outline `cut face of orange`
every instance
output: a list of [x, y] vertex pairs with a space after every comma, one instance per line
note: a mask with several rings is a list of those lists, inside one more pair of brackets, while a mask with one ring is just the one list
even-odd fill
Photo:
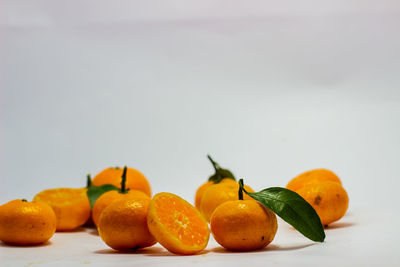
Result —
[[177, 254], [194, 254], [200, 252], [207, 246], [210, 234], [207, 222], [205, 220], [197, 209], [188, 202], [178, 196], [171, 193], [158, 193], [153, 198], [149, 206], [147, 221], [149, 229], [151, 233], [161, 245], [171, 252]]

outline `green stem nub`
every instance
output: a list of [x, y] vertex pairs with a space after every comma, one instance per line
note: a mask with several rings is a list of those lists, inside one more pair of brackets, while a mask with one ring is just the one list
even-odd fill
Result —
[[23, 202], [29, 202], [25, 199], [20, 200]]
[[91, 176], [90, 174], [87, 174], [87, 181], [86, 188], [88, 188], [92, 185]]
[[124, 166], [122, 177], [121, 184], [121, 193], [126, 193], [127, 189], [126, 191], [126, 178], [127, 170], [127, 166]]

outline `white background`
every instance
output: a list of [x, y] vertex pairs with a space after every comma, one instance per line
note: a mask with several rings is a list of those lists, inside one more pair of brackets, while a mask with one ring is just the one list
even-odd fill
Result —
[[[348, 265], [398, 265], [400, 260], [395, 248], [400, 237], [396, 195], [399, 187], [400, 109], [400, 2], [396, 1], [161, 1], [3, 1], [0, 5], [0, 203], [17, 198], [31, 199], [40, 190], [56, 187], [83, 187], [87, 173], [95, 174], [108, 166], [127, 165], [141, 170], [149, 179], [154, 193], [166, 191], [175, 193], [192, 202], [196, 188], [213, 172], [205, 154], [210, 153], [223, 166], [228, 167], [257, 191], [270, 186], [284, 186], [294, 176], [309, 169], [324, 167], [335, 171], [341, 178], [350, 198], [349, 212], [338, 229], [327, 231], [327, 243], [287, 250], [284, 246], [308, 241], [301, 237], [290, 237], [291, 230], [282, 222], [274, 245], [283, 250], [261, 252], [259, 261], [243, 253], [240, 257], [223, 254], [226, 261], [238, 264], [272, 262], [278, 265], [292, 265], [294, 260], [307, 265], [325, 263]], [[51, 246], [35, 248], [43, 258], [31, 259], [29, 249], [0, 246], [0, 254], [9, 265], [48, 260], [50, 247], [59, 265], [67, 264], [75, 254], [57, 257], [57, 241], [70, 236], [56, 234]], [[178, 260], [182, 263], [221, 264], [212, 248], [208, 254]], [[75, 255], [90, 257], [92, 265], [101, 258], [93, 256], [94, 246]], [[107, 255], [111, 261], [125, 263], [126, 255]], [[155, 264], [164, 260], [136, 256], [143, 261]], [[86, 242], [106, 248], [99, 239]], [[85, 242], [83, 233], [75, 233], [80, 238]], [[164, 262], [176, 264], [170, 258]]]

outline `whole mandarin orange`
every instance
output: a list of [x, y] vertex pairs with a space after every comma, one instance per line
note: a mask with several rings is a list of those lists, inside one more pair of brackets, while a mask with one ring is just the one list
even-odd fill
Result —
[[156, 241], [149, 231], [147, 224], [147, 219], [148, 207], [151, 200], [146, 194], [141, 196], [132, 196], [116, 200], [106, 207], [99, 217], [98, 228], [99, 234], [102, 239], [107, 245], [116, 250], [137, 249], [147, 247], [154, 245]]
[[[132, 189], [141, 191], [145, 193], [151, 198], [151, 189], [150, 184], [146, 177], [139, 171], [133, 168], [127, 168], [126, 187]], [[93, 185], [98, 186], [106, 184], [110, 184], [115, 186], [121, 188], [121, 177], [123, 173], [123, 168], [116, 167], [112, 168], [107, 168], [102, 171], [95, 176], [92, 181]]]
[[[201, 204], [201, 200], [203, 196], [204, 193], [209, 186], [216, 184], [212, 181], [208, 181], [204, 183], [197, 189], [195, 196], [195, 207], [199, 209], [200, 209]], [[222, 184], [227, 183], [236, 183], [236, 181], [234, 179], [230, 178], [224, 178], [218, 183]]]
[[50, 239], [56, 230], [56, 215], [50, 206], [43, 202], [28, 202], [25, 200], [21, 200], [14, 200], [0, 206], [0, 240], [6, 243], [14, 245], [34, 245], [43, 243]]
[[90, 216], [90, 205], [89, 200], [86, 193], [86, 188], [56, 188], [54, 189], [50, 189], [44, 190], [39, 193], [34, 197], [34, 201], [41, 201], [45, 202], [52, 207], [56, 215], [57, 219], [57, 225], [56, 227], [57, 231], [69, 231], [73, 230], [82, 225], [87, 221]]
[[315, 181], [307, 184], [302, 187], [296, 191], [299, 195], [303, 197], [315, 210], [319, 216], [323, 225], [327, 225], [340, 219], [344, 216], [348, 208], [349, 200], [347, 193], [340, 183], [329, 181], [325, 181], [319, 182]]
[[256, 201], [248, 200], [234, 200], [225, 202], [217, 207], [213, 213], [210, 221], [211, 231], [215, 239], [220, 245], [229, 250], [236, 251], [247, 251], [260, 249], [268, 245], [274, 238], [277, 231], [277, 221], [276, 216], [273, 212]]
[[148, 197], [144, 192], [137, 190], [129, 190], [124, 193], [114, 190], [112, 190], [102, 194], [95, 202], [93, 206], [92, 213], [92, 218], [95, 225], [98, 226], [98, 224], [100, 216], [104, 209], [114, 201], [118, 199], [134, 197], [135, 196], [144, 197]]
[[[238, 198], [239, 184], [236, 182], [232, 183], [225, 183], [215, 184], [208, 187], [203, 194], [203, 196], [200, 205], [200, 211], [206, 219], [208, 221], [209, 221], [214, 210], [221, 204], [227, 201], [232, 200], [237, 200]], [[247, 192], [254, 192], [254, 190], [246, 185], [244, 187]], [[255, 200], [246, 194], [244, 194], [244, 199], [255, 201]]]
[[305, 185], [305, 184], [316, 181], [332, 181], [341, 184], [341, 181], [337, 175], [333, 172], [327, 169], [314, 169], [305, 172], [299, 175], [294, 178], [287, 184], [286, 188], [290, 190], [295, 191], [299, 189]]

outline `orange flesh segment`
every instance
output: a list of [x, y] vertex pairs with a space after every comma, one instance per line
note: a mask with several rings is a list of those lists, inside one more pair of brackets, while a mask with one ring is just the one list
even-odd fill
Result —
[[[155, 202], [155, 208], [157, 212], [157, 217], [168, 233], [180, 241], [187, 246], [197, 246], [201, 245], [205, 242], [205, 238], [208, 234], [208, 230], [204, 226], [205, 224], [202, 217], [192, 206], [178, 198], [163, 195], [158, 197]], [[172, 209], [174, 212], [170, 213]]]

